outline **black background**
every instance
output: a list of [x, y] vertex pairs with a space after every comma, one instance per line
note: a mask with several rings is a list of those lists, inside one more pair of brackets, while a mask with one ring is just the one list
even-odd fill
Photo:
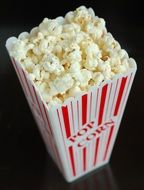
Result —
[[[1, 1], [0, 4], [0, 190], [21, 190], [25, 189], [46, 190], [52, 189], [53, 190], [65, 189], [69, 190], [91, 190], [95, 189], [102, 190], [106, 189], [111, 190], [123, 189], [130, 190], [140, 190], [144, 189], [144, 127], [143, 123], [144, 113], [143, 109], [144, 105], [143, 73], [144, 71], [143, 65], [144, 61], [144, 32], [143, 9], [142, 3], [139, 1], [81, 1], [70, 0], [60, 1], [52, 0], [54, 1], [39, 1], [31, 2], [21, 1], [17, 2], [11, 1]], [[17, 36], [20, 32], [29, 30], [40, 23], [44, 17], [54, 18], [76, 8], [81, 5], [85, 5], [93, 8], [98, 16], [105, 18], [108, 29], [120, 43], [122, 47], [126, 49], [131, 57], [135, 58], [138, 65], [138, 69], [122, 122], [113, 153], [111, 159], [110, 164], [74, 183], [70, 184], [66, 183], [51, 159], [48, 155], [42, 140], [32, 116], [25, 98], [15, 73], [8, 56], [5, 47], [5, 42], [8, 37], [13, 36]]]

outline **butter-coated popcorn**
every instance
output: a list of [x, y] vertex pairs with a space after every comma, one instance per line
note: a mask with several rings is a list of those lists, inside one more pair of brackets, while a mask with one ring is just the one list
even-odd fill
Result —
[[68, 12], [64, 17], [58, 17], [55, 19], [51, 19], [45, 18], [40, 25], [32, 29], [29, 33], [25, 32], [19, 35], [18, 39], [15, 39], [10, 49], [10, 55], [22, 64], [23, 67], [29, 74], [30, 79], [34, 82], [43, 99], [47, 104], [49, 109], [57, 105], [61, 105], [66, 99], [73, 96], [74, 97], [81, 93], [89, 90], [91, 86], [100, 84], [107, 79], [112, 79], [117, 74], [124, 73], [128, 71], [132, 64], [133, 59], [129, 58], [127, 53], [114, 38], [107, 30], [105, 24], [105, 20], [96, 16], [92, 8], [88, 8], [82, 6], [73, 11]]

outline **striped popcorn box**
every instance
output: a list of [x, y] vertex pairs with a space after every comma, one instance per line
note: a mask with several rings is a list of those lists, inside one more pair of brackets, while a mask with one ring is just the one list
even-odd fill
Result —
[[[12, 62], [30, 107], [38, 126], [48, 151], [67, 181], [70, 182], [109, 162], [109, 161], [116, 137], [127, 100], [135, 74], [137, 67], [133, 61], [131, 64], [131, 69], [126, 73], [117, 75], [111, 80], [107, 80], [100, 85], [91, 87], [89, 91], [74, 98], [67, 99], [62, 106], [56, 107], [49, 111], [46, 104], [43, 100], [33, 81], [29, 79], [29, 75], [22, 65], [12, 57], [11, 58]], [[8, 39], [6, 45], [8, 50], [12, 42], [15, 38], [13, 37]]]

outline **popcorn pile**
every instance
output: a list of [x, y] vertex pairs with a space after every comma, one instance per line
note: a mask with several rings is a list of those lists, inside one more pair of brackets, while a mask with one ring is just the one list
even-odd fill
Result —
[[50, 108], [56, 105], [61, 105], [68, 97], [74, 97], [80, 93], [88, 91], [89, 88], [94, 85], [98, 85], [105, 80], [113, 78], [116, 74], [127, 72], [130, 67], [131, 58], [129, 58], [127, 52], [121, 48], [119, 44], [107, 30], [105, 26], [105, 22], [103, 19], [96, 16], [92, 8], [86, 8], [85, 6], [81, 6], [74, 11], [68, 12], [65, 17], [57, 17], [56, 19], [52, 19], [45, 18], [39, 26], [32, 29], [30, 33], [21, 34], [16, 41], [13, 42], [10, 52], [15, 59], [20, 62], [29, 74], [30, 77], [34, 82], [48, 106]]

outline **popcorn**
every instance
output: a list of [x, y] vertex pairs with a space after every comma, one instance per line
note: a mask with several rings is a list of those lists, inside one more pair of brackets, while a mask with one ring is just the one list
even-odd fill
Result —
[[103, 75], [105, 79], [110, 79], [111, 77], [111, 67], [109, 61], [105, 61], [104, 63], [102, 62], [99, 63], [97, 68], [98, 68], [99, 71], [102, 72]]
[[50, 109], [54, 107], [62, 104], [62, 101], [58, 98], [56, 97], [52, 99], [48, 104], [48, 109]]
[[38, 87], [39, 90], [42, 95], [45, 91], [47, 87], [47, 83], [45, 82], [43, 82], [39, 84]]
[[34, 60], [32, 60], [28, 57], [26, 58], [22, 61], [23, 65], [28, 72], [31, 73], [32, 72], [34, 67], [35, 67], [35, 65], [33, 61]]
[[50, 73], [55, 73], [56, 75], [60, 75], [63, 71], [64, 69], [62, 65], [61, 65], [59, 60], [58, 57], [52, 54], [47, 54], [49, 55], [45, 55], [42, 59], [42, 62], [41, 60], [44, 69]]
[[97, 60], [101, 58], [101, 53], [97, 44], [92, 43], [88, 42], [84, 42], [82, 46], [84, 50], [84, 53], [86, 57], [85, 59], [86, 59], [84, 63], [85, 68], [87, 68], [89, 70], [95, 70], [97, 66], [99, 61]]
[[95, 82], [95, 84], [99, 85], [104, 79], [104, 77], [102, 73], [100, 72], [94, 72], [93, 75], [93, 77], [92, 77]]
[[50, 94], [54, 95], [52, 96], [59, 94], [63, 94], [73, 86], [74, 82], [74, 81], [71, 76], [70, 74], [65, 74], [65, 75], [61, 77], [57, 77], [54, 81], [49, 82], [50, 90]]
[[63, 27], [63, 32], [70, 33], [72, 34], [70, 35], [75, 35], [73, 34], [78, 33], [81, 31], [81, 28], [78, 24], [74, 23], [70, 23], [72, 24], [65, 24]]
[[39, 31], [39, 28], [38, 27], [34, 27], [30, 32], [30, 37], [33, 37], [37, 35]]
[[81, 66], [80, 62], [79, 62], [75, 61], [77, 62], [72, 62], [70, 66], [69, 71], [71, 73], [75, 73], [79, 71], [80, 71], [81, 67]]
[[36, 78], [34, 74], [33, 73], [29, 73], [29, 78], [33, 81], [35, 81], [35, 77]]
[[60, 16], [55, 19], [59, 25], [65, 24], [64, 23], [64, 19], [65, 21], [64, 17]]
[[118, 52], [118, 54], [120, 58], [121, 59], [125, 57], [126, 58], [128, 58], [128, 54], [127, 53], [124, 49], [120, 49]]
[[94, 23], [88, 23], [85, 27], [86, 32], [89, 33], [89, 34], [93, 39], [94, 40], [98, 39], [103, 35], [104, 29], [100, 24], [96, 26], [95, 27]]
[[[31, 38], [29, 40], [36, 45], [36, 44], [40, 42], [40, 40], [44, 39], [44, 37], [43, 33], [39, 32], [39, 31], [37, 28], [35, 32], [34, 30], [32, 37], [30, 33]], [[36, 32], [37, 30], [37, 34]]]
[[73, 23], [74, 16], [74, 12], [72, 11], [68, 12], [65, 16], [65, 19], [66, 23]]
[[76, 61], [80, 62], [82, 60], [81, 55], [80, 47], [76, 44], [74, 43], [72, 43], [69, 48], [67, 48], [65, 49], [65, 53], [63, 57], [65, 58], [63, 59], [66, 59], [70, 62], [75, 62]]
[[82, 92], [81, 88], [77, 86], [75, 86], [69, 90], [69, 97], [74, 97], [78, 95]]
[[44, 39], [40, 41], [39, 46], [39, 50], [42, 51], [40, 52], [44, 54], [48, 52], [48, 41], [45, 39]]
[[89, 8], [88, 11], [92, 18], [94, 19], [95, 15], [95, 13], [92, 8]]
[[113, 67], [113, 71], [116, 73], [125, 73], [129, 68], [129, 64], [126, 58], [124, 58], [121, 63], [122, 64], [116, 65], [118, 66]]
[[97, 17], [92, 8], [88, 8], [82, 6], [73, 11], [68, 12], [64, 17], [58, 17], [55, 19], [51, 19], [45, 18], [39, 26], [32, 29], [29, 33], [25, 32], [19, 35], [18, 39], [15, 40], [10, 48], [10, 55], [20, 62], [25, 70], [29, 73], [29, 77], [34, 83], [41, 94], [42, 98], [47, 104], [49, 109], [55, 106], [60, 105], [68, 98], [77, 96], [77, 95], [90, 89], [94, 85], [99, 85], [104, 81], [112, 78], [117, 74], [127, 72], [133, 64], [133, 59], [130, 58], [125, 50], [121, 49], [120, 45], [109, 32], [107, 32], [104, 19]]
[[40, 70], [41, 66], [40, 65], [36, 65], [33, 70], [33, 74], [35, 75], [35, 79], [37, 80], [41, 80], [41, 74]]
[[77, 8], [75, 12], [74, 10], [74, 22], [75, 22], [82, 26], [83, 25], [91, 21], [92, 16], [91, 15], [88, 10], [85, 6], [80, 6], [82, 7]]
[[24, 60], [26, 57], [27, 52], [33, 48], [34, 46], [34, 45], [30, 43], [31, 44], [26, 44], [25, 41], [19, 39], [13, 43], [12, 52], [11, 51], [11, 56], [16, 57], [14, 58], [18, 61]]
[[82, 69], [78, 72], [72, 74], [74, 75], [72, 75], [74, 79], [78, 82], [81, 87], [84, 87], [88, 85], [88, 81], [92, 78], [92, 72], [87, 70], [88, 69]]
[[57, 35], [61, 34], [62, 30], [62, 24], [61, 26], [59, 22], [58, 21], [60, 20], [56, 19], [53, 19], [53, 20], [46, 18], [45, 18], [41, 24], [39, 26], [39, 31], [43, 33], [43, 34], [47, 36], [50, 35]]

